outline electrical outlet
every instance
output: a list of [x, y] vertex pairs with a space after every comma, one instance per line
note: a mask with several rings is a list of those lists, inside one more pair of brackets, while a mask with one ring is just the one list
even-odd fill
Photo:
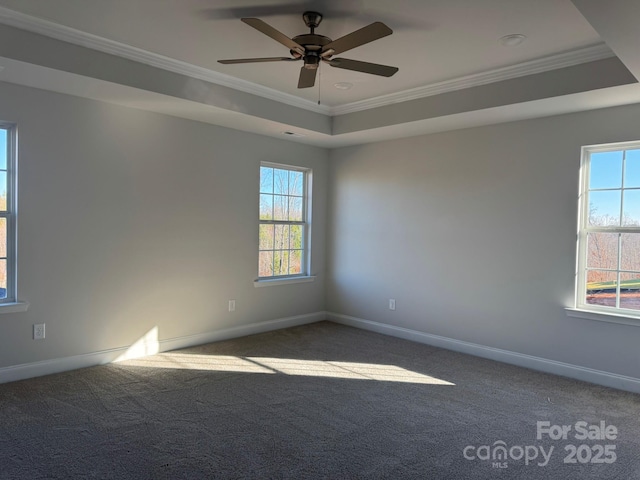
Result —
[[389, 299], [389, 310], [395, 310], [396, 308], [396, 303], [395, 299]]
[[42, 324], [34, 324], [33, 327], [33, 338], [34, 340], [38, 340], [45, 339], [45, 325], [44, 323]]
[[231, 312], [235, 311], [236, 303], [236, 301], [234, 300], [229, 300], [228, 306], [229, 312]]

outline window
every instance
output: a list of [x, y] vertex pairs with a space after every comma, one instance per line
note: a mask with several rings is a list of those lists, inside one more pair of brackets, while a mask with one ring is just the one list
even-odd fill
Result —
[[258, 277], [262, 279], [304, 276], [308, 274], [308, 239], [310, 227], [308, 205], [308, 195], [310, 180], [310, 171], [306, 169], [274, 164], [262, 163], [260, 169], [260, 193], [259, 254]]
[[16, 228], [15, 207], [16, 134], [14, 126], [0, 123], [0, 303], [7, 303], [16, 301], [15, 262], [15, 232]]
[[584, 147], [581, 168], [581, 187], [576, 307], [597, 312], [640, 317], [640, 142], [604, 146]]

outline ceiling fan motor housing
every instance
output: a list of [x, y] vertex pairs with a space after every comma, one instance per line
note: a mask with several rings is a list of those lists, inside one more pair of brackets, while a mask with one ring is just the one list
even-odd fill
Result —
[[304, 67], [310, 69], [315, 69], [318, 67], [320, 60], [320, 55], [322, 51], [322, 47], [332, 42], [331, 38], [321, 35], [312, 33], [308, 34], [304, 34], [296, 36], [292, 40], [304, 47], [305, 51], [304, 56], [294, 50], [290, 50], [291, 55], [295, 58], [304, 57]]

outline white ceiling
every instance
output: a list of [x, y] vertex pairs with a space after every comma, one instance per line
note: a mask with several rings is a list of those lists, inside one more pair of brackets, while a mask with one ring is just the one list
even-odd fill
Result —
[[[6, 36], [0, 51], [1, 80], [95, 98], [270, 135], [280, 135], [284, 128], [307, 135], [293, 140], [328, 146], [335, 146], [426, 132], [640, 101], [640, 94], [632, 77], [622, 70], [589, 86], [557, 86], [557, 90], [505, 100], [504, 88], [528, 88], [529, 93], [545, 80], [524, 83], [524, 77], [567, 68], [564, 82], [588, 74], [588, 63], [597, 71], [621, 61], [631, 70], [638, 58], [625, 40], [625, 32], [615, 31], [631, 2], [627, 0], [607, 0], [607, 9], [593, 8], [600, 0], [343, 0], [337, 1], [247, 0], [0, 0], [0, 20]], [[316, 87], [297, 90], [298, 62], [221, 65], [216, 60], [232, 58], [288, 56], [288, 49], [240, 21], [239, 17], [258, 17], [290, 37], [309, 32], [300, 17], [304, 10], [317, 10], [325, 16], [317, 32], [335, 39], [375, 21], [385, 22], [395, 33], [339, 56], [400, 67], [398, 73], [389, 79], [322, 65]], [[115, 62], [109, 72], [99, 72], [100, 58], [85, 56], [84, 66], [62, 57], [76, 52], [51, 40], [51, 51], [43, 53], [42, 40], [34, 32], [180, 74], [191, 89], [187, 93], [144, 83], [141, 73], [132, 72], [138, 79], [115, 78]], [[516, 33], [526, 35], [526, 42], [516, 47], [505, 47], [498, 42], [500, 37]], [[473, 106], [460, 92], [495, 96], [494, 103]], [[433, 111], [437, 99], [449, 102], [449, 109], [439, 106], [439, 115], [415, 114], [423, 106]], [[334, 88], [336, 82], [351, 82], [354, 88], [346, 91]], [[369, 109], [368, 122], [354, 113]], [[273, 113], [274, 105], [297, 110]], [[22, 50], [6, 46], [7, 40], [20, 43]], [[503, 88], [473, 90], [492, 83]], [[374, 114], [386, 117], [371, 124]], [[193, 88], [197, 86], [201, 95], [195, 99]], [[634, 35], [633, 21], [627, 27]], [[22, 37], [12, 27], [24, 30]], [[582, 64], [586, 67], [577, 71], [574, 66]], [[615, 12], [618, 22], [610, 21]], [[224, 86], [238, 91], [238, 96]], [[486, 111], [485, 121], [479, 111]]]

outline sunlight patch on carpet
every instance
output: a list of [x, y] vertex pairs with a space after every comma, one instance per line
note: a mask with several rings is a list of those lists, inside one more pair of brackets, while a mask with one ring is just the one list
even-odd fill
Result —
[[123, 361], [119, 364], [130, 366], [136, 366], [157, 368], [174, 369], [201, 370], [227, 372], [260, 373], [273, 374], [277, 372], [240, 357], [232, 356], [210, 355], [198, 355], [175, 353], [168, 352], [146, 357]]
[[177, 353], [168, 352], [146, 357], [122, 361], [121, 365], [156, 368], [199, 370], [226, 372], [256, 373], [335, 378], [438, 385], [456, 385], [445, 380], [405, 369], [399, 366], [349, 362], [275, 358], [267, 357], [243, 357], [219, 355], [208, 355]]

